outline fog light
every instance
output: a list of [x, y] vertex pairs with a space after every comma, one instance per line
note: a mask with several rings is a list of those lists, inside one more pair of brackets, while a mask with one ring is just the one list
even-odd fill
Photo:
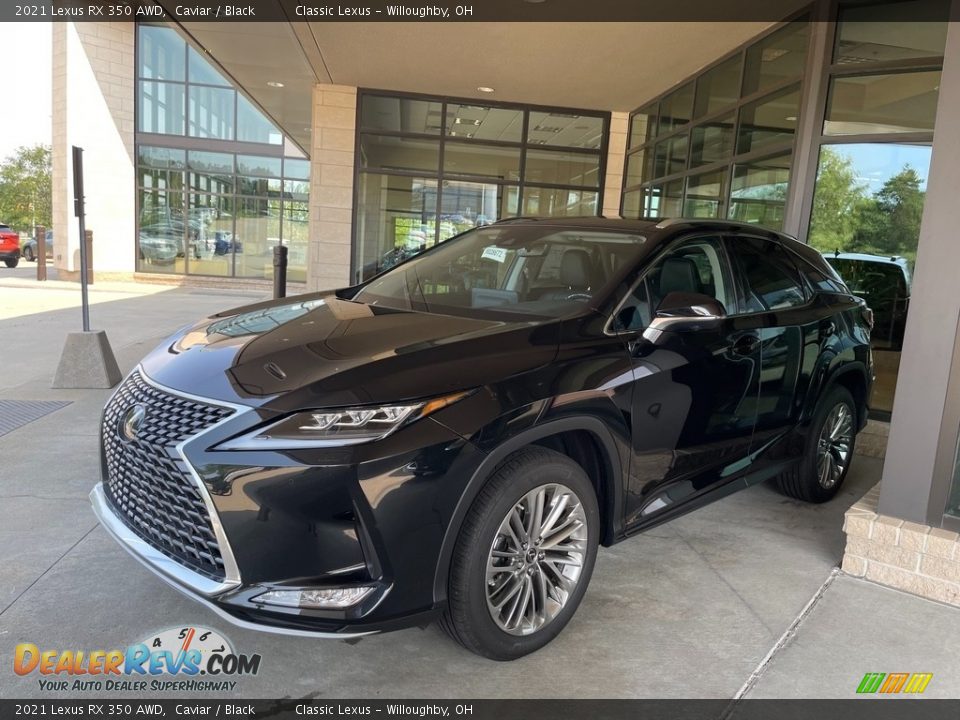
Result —
[[373, 591], [375, 587], [367, 586], [344, 588], [322, 588], [279, 590], [272, 590], [254, 597], [251, 601], [265, 604], [289, 607], [328, 609], [340, 609], [350, 607], [357, 604]]

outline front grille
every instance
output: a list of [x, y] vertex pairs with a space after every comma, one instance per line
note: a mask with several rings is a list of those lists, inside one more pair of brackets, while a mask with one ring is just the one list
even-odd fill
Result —
[[[139, 371], [135, 371], [123, 383], [105, 408], [101, 435], [105, 462], [105, 489], [107, 498], [125, 523], [149, 544], [185, 566], [210, 578], [221, 580], [225, 578], [225, 566], [208, 511], [195, 480], [176, 447], [181, 442], [203, 431], [232, 414], [231, 409], [194, 401], [161, 390], [146, 382]], [[145, 414], [134, 439], [125, 438], [121, 424], [128, 410], [135, 405], [143, 406]]]

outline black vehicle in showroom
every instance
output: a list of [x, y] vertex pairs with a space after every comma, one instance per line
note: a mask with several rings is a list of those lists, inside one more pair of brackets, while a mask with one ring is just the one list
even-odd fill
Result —
[[547, 645], [569, 621], [587, 590], [599, 545], [609, 545], [754, 483], [773, 478], [786, 495], [819, 503], [835, 496], [850, 466], [856, 434], [865, 425], [873, 372], [869, 342], [871, 314], [816, 251], [783, 235], [736, 222], [675, 220], [655, 222], [583, 218], [510, 220], [471, 230], [354, 287], [266, 302], [215, 315], [175, 334], [144, 359], [108, 400], [102, 422], [103, 479], [90, 496], [102, 524], [135, 556], [167, 581], [235, 624], [284, 633], [350, 637], [438, 620], [452, 637], [477, 654], [504, 661]]

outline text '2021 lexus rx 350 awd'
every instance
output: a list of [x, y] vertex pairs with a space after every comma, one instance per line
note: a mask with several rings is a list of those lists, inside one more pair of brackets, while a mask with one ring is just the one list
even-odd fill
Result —
[[90, 496], [101, 522], [126, 548], [163, 578], [234, 623], [282, 632], [349, 637], [438, 620], [452, 637], [473, 651], [494, 659], [514, 659], [542, 647], [562, 630], [585, 595], [599, 545], [610, 545], [736, 490], [770, 478], [792, 497], [819, 503], [835, 495], [849, 469], [857, 431], [864, 425], [873, 373], [869, 342], [871, 314], [816, 251], [785, 236], [734, 222], [676, 220], [651, 222], [583, 218], [511, 220], [471, 230], [356, 286], [253, 305], [211, 317], [174, 335], [144, 359], [109, 399], [102, 422], [103, 479]]

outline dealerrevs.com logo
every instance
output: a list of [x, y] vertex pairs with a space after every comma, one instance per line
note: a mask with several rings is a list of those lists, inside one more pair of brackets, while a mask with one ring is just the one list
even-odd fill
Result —
[[13, 667], [15, 674], [22, 676], [38, 675], [39, 690], [51, 692], [97, 691], [101, 692], [184, 691], [201, 691], [220, 692], [234, 690], [238, 682], [232, 677], [256, 675], [260, 670], [261, 654], [236, 654], [231, 643], [217, 631], [201, 627], [189, 626], [169, 629], [152, 635], [123, 649], [104, 650], [42, 649], [35, 643], [20, 643], [15, 647]]

